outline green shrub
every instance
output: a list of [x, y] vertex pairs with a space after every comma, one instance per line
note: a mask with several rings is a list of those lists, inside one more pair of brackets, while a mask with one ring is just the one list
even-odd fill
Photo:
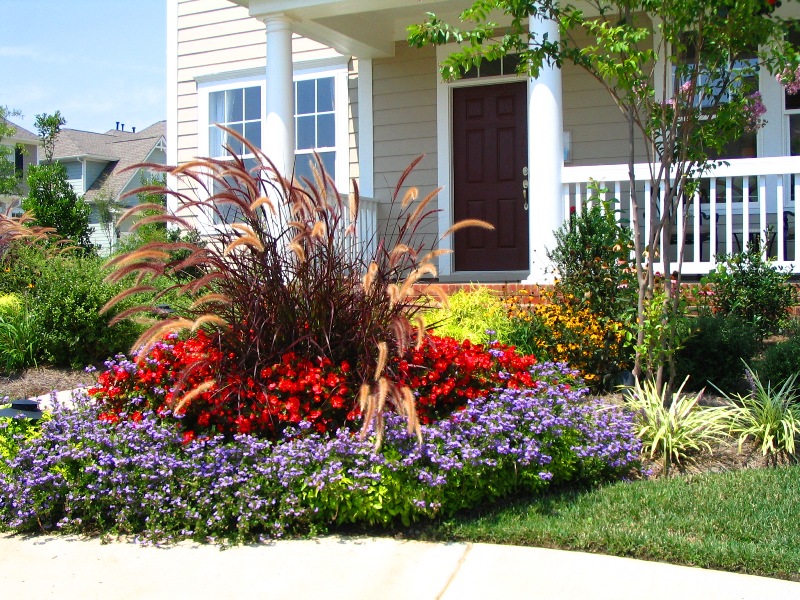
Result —
[[100, 362], [120, 352], [129, 351], [141, 328], [127, 320], [109, 328], [109, 322], [113, 314], [100, 315], [99, 311], [121, 288], [103, 282], [106, 273], [99, 258], [68, 253], [53, 255], [46, 248], [33, 245], [22, 246], [18, 244], [7, 253], [0, 269], [0, 292], [23, 294], [27, 316], [26, 327], [30, 328], [37, 361], [61, 367], [80, 367]]
[[631, 259], [633, 244], [630, 230], [618, 224], [612, 201], [601, 200], [597, 194], [601, 190], [593, 190], [594, 196], [584, 203], [580, 215], [573, 213], [565, 223], [555, 231], [556, 247], [546, 253], [554, 266], [558, 280], [555, 287], [556, 294], [565, 298], [573, 298], [581, 304], [581, 308], [587, 308], [598, 317], [621, 321], [630, 308], [636, 304], [637, 290], [635, 271]]
[[676, 354], [676, 369], [678, 381], [690, 376], [686, 386], [688, 390], [697, 391], [710, 383], [728, 393], [745, 392], [747, 388], [744, 373], [743, 361], [750, 361], [760, 348], [759, 336], [754, 326], [735, 315], [711, 315], [685, 319], [684, 326], [691, 332], [683, 346]]
[[[474, 343], [484, 344], [493, 339], [503, 342], [507, 341], [511, 326], [504, 301], [485, 288], [474, 288], [470, 290], [461, 289], [448, 298], [448, 307], [427, 311], [423, 315], [427, 327], [432, 328], [436, 335], [455, 338], [460, 341], [468, 339]], [[495, 332], [487, 335], [487, 331]]]
[[755, 363], [754, 369], [760, 380], [772, 385], [777, 386], [796, 374], [800, 372], [800, 337], [796, 334], [783, 341], [767, 346], [761, 359]]
[[110, 327], [109, 322], [113, 314], [100, 314], [100, 310], [118, 291], [118, 287], [106, 284], [103, 280], [106, 273], [99, 258], [92, 257], [64, 256], [59, 259], [48, 261], [42, 270], [40, 279], [31, 291], [30, 304], [34, 312], [39, 353], [43, 361], [56, 366], [81, 367], [101, 361], [120, 352], [130, 350], [141, 328], [126, 320]]
[[728, 256], [724, 255], [719, 257], [716, 269], [703, 279], [703, 283], [713, 283], [713, 295], [709, 296], [709, 301], [714, 312], [741, 317], [753, 325], [762, 338], [777, 332], [789, 316], [788, 311], [796, 303], [796, 294], [794, 288], [788, 282], [791, 275], [789, 270], [773, 265], [771, 259], [765, 259], [756, 244], [749, 244], [746, 252]]
[[704, 450], [711, 451], [712, 444], [727, 437], [733, 417], [733, 410], [728, 406], [706, 407], [698, 404], [703, 392], [693, 395], [683, 395], [683, 385], [668, 399], [663, 392], [659, 393], [653, 382], [641, 383], [637, 380], [632, 394], [627, 401], [630, 409], [635, 413], [636, 435], [642, 442], [644, 451], [652, 458], [660, 457], [663, 462], [664, 474], [668, 475], [672, 465], [683, 466], [691, 461], [693, 456]]

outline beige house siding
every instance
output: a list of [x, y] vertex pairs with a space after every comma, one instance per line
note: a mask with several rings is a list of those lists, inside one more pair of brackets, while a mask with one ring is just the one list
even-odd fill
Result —
[[[628, 163], [629, 153], [628, 127], [623, 115], [603, 86], [583, 69], [572, 64], [565, 64], [562, 69], [563, 120], [564, 131], [570, 131], [572, 146], [572, 160], [565, 166], [577, 166]], [[636, 162], [646, 161], [645, 149], [641, 136], [637, 133], [637, 142], [635, 148]], [[584, 43], [588, 46], [589, 40], [585, 39]]]
[[359, 107], [358, 102], [358, 87], [359, 83], [358, 74], [358, 61], [354, 59], [350, 61], [348, 68], [348, 87], [347, 91], [348, 101], [347, 113], [348, 117], [348, 147], [349, 149], [347, 158], [349, 167], [348, 170], [350, 179], [358, 179], [359, 175], [359, 162], [358, 139], [359, 132], [358, 111]]
[[[389, 216], [389, 200], [400, 176], [413, 159], [424, 154], [424, 158], [407, 180], [407, 186], [416, 186], [423, 196], [438, 187], [436, 120], [436, 94], [437, 72], [434, 48], [413, 49], [403, 42], [397, 42], [395, 58], [373, 60], [374, 177], [375, 197], [383, 202], [379, 216], [379, 227], [385, 227]], [[423, 233], [427, 247], [437, 236], [437, 222], [430, 218]], [[435, 200], [430, 206], [434, 210], [437, 205]]]

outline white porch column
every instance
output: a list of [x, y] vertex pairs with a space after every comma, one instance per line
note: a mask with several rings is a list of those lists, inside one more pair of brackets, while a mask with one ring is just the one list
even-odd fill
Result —
[[[529, 192], [529, 246], [531, 273], [525, 283], [551, 283], [553, 279], [552, 273], [547, 272], [549, 264], [546, 254], [546, 248], [553, 249], [555, 244], [554, 232], [564, 220], [562, 195], [563, 141], [562, 93], [561, 72], [558, 67], [543, 65], [538, 78], [529, 80], [528, 130]], [[540, 19], [531, 17], [528, 30], [540, 41], [546, 33], [548, 41], [559, 41], [558, 23], [549, 19]]]
[[273, 161], [281, 174], [291, 176], [294, 165], [295, 131], [294, 122], [294, 94], [292, 52], [292, 29], [291, 20], [282, 13], [262, 17], [266, 27], [267, 48], [266, 57], [266, 125], [262, 147], [267, 156]]

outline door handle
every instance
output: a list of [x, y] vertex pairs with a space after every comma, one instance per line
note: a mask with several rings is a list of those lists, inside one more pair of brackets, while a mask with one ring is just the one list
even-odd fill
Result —
[[528, 190], [529, 184], [528, 179], [524, 179], [522, 183], [524, 200], [524, 204], [523, 207], [525, 211], [527, 211], [529, 207], [528, 200]]

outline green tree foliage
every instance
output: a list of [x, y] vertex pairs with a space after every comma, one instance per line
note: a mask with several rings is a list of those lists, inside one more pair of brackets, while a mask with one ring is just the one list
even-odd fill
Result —
[[54, 113], [50, 115], [43, 113], [36, 116], [35, 125], [41, 139], [46, 162], [52, 162], [54, 154], [56, 142], [61, 129], [66, 122], [59, 110]]
[[47, 163], [29, 167], [28, 172], [29, 196], [23, 200], [22, 207], [27, 211], [31, 211], [35, 216], [34, 224], [55, 229], [58, 235], [71, 240], [87, 251], [91, 251], [89, 220], [92, 208], [80, 198], [68, 182], [66, 168], [58, 162], [52, 162], [55, 143], [61, 127], [66, 122], [57, 110], [54, 115], [39, 114], [36, 118], [36, 126], [42, 142]]
[[28, 168], [29, 196], [23, 200], [22, 208], [34, 213], [36, 225], [54, 228], [59, 235], [73, 241], [85, 249], [91, 249], [89, 221], [91, 207], [80, 198], [68, 182], [66, 169], [61, 163], [33, 165]]

